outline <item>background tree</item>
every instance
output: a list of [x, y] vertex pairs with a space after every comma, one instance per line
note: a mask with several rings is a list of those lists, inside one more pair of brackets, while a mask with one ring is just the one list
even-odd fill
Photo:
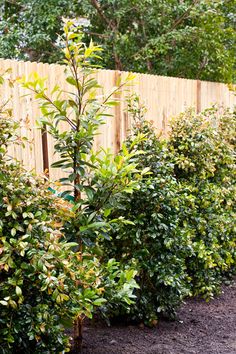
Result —
[[[215, 81], [233, 81], [235, 77], [235, 25], [236, 21], [235, 0], [188, 0], [184, 1], [174, 0], [169, 1], [143, 0], [81, 0], [77, 1], [59, 0], [38, 1], [32, 0], [1, 0], [0, 31], [1, 35], [0, 44], [0, 57], [7, 57], [52, 62], [60, 60], [59, 51], [56, 46], [57, 34], [61, 32], [61, 17], [77, 17], [84, 26], [84, 31], [100, 45], [106, 48], [106, 55], [104, 59], [104, 66], [108, 68], [182, 77], [204, 79]], [[85, 17], [88, 21], [83, 21]]]

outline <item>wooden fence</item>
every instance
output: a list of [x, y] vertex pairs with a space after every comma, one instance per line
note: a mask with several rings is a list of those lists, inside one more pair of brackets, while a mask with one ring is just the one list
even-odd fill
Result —
[[[233, 108], [236, 103], [236, 97], [230, 92], [225, 84], [202, 81], [142, 74], [137, 74], [130, 91], [137, 93], [147, 108], [147, 119], [152, 120], [158, 131], [168, 132], [168, 119], [182, 112], [189, 107], [194, 107], [198, 111], [217, 104]], [[11, 148], [10, 153], [22, 161], [27, 169], [34, 169], [38, 173], [42, 173], [46, 165], [54, 162], [56, 158], [53, 152], [53, 141], [51, 137], [47, 135], [47, 142], [43, 140], [41, 132], [36, 126], [36, 121], [40, 116], [38, 105], [33, 96], [23, 96], [27, 93], [18, 83], [12, 88], [5, 84], [0, 89], [0, 96], [2, 101], [12, 96], [13, 113], [15, 118], [21, 121], [21, 135], [26, 137], [32, 142], [26, 145], [25, 149], [15, 146]], [[118, 150], [122, 141], [126, 136], [128, 131], [132, 124], [131, 117], [126, 113], [124, 99], [124, 91], [121, 95], [121, 104], [112, 109], [113, 117], [107, 119], [107, 123], [101, 127], [101, 132], [96, 138], [95, 147], [103, 146], [105, 148], [109, 147], [114, 151]], [[47, 86], [50, 90], [57, 84], [66, 89], [67, 85], [65, 78], [64, 67], [56, 64], [48, 64], [25, 62], [20, 62], [12, 60], [0, 60], [0, 73], [8, 68], [12, 68], [11, 78], [16, 78], [36, 71], [41, 76], [48, 77]], [[114, 85], [118, 76], [126, 77], [128, 73], [109, 70], [101, 70], [96, 74], [98, 81], [104, 88], [104, 92], [109, 92]], [[50, 169], [50, 177], [55, 180], [60, 176], [60, 172], [54, 169]]]

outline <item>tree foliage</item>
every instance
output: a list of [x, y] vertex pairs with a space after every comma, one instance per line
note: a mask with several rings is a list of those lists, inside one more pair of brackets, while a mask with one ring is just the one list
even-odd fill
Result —
[[201, 0], [187, 1], [119, 0], [85, 0], [81, 1], [55, 0], [44, 1], [24, 0], [2, 0], [0, 30], [1, 34], [0, 45], [2, 57], [14, 57], [39, 61], [55, 62], [61, 58], [60, 52], [56, 46], [57, 34], [62, 34], [61, 17], [76, 17], [89, 38], [93, 35], [94, 41], [105, 48], [104, 64], [106, 68], [149, 73], [215, 81], [235, 81], [235, 0], [219, 0], [215, 1]]

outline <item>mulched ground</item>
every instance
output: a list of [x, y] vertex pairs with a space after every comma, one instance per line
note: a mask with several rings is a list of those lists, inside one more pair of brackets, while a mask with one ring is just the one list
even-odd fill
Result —
[[169, 322], [161, 321], [156, 328], [141, 328], [138, 326], [114, 326], [110, 327], [102, 326], [97, 327], [87, 326], [84, 330], [84, 335], [83, 354], [236, 354], [236, 281], [229, 286], [224, 286], [222, 294], [215, 299], [208, 303], [198, 299], [190, 299], [181, 307], [178, 313], [178, 320], [174, 322]]

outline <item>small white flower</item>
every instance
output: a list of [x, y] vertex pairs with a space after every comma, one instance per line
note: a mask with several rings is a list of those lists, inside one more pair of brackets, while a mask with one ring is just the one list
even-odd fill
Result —
[[86, 18], [82, 17], [80, 17], [76, 19], [76, 24], [77, 26], [88, 27], [90, 26], [90, 20]]

